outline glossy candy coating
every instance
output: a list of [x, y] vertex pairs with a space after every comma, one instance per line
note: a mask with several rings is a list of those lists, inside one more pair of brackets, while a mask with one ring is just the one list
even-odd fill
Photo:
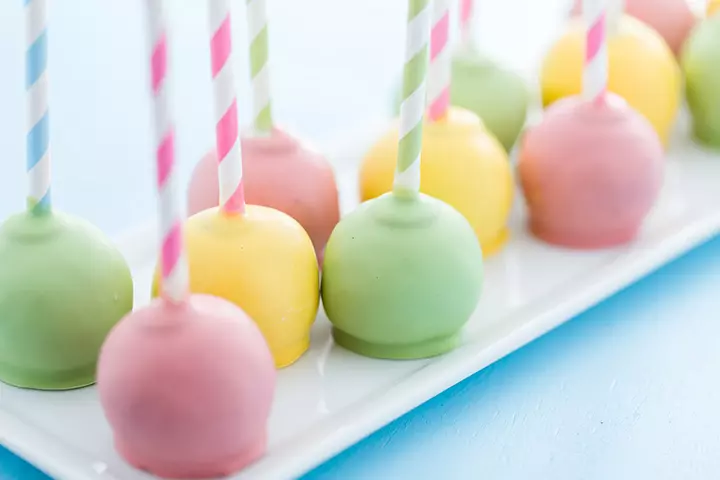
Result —
[[644, 219], [658, 198], [664, 174], [664, 161], [662, 148], [656, 134], [646, 120], [618, 97], [610, 93], [607, 103], [598, 106], [577, 96], [563, 99], [548, 109], [541, 123], [529, 129], [521, 144], [518, 166], [519, 177], [528, 207], [530, 228], [536, 236], [550, 243], [573, 248], [588, 249], [613, 247], [632, 241], [638, 233]]
[[213, 478], [234, 473], [260, 457], [266, 448], [266, 426], [274, 394], [276, 373], [271, 355], [259, 329], [244, 312], [230, 302], [207, 295], [192, 295], [184, 303], [172, 304], [161, 298], [126, 316], [111, 333], [102, 349], [98, 370], [98, 385], [101, 403], [113, 431], [117, 451], [132, 465], [164, 478]]
[[344, 347], [366, 356], [395, 359], [423, 358], [444, 353], [456, 347], [460, 340], [460, 331], [476, 308], [481, 292], [483, 276], [482, 251], [472, 228], [465, 218], [448, 204], [423, 194], [413, 198], [401, 198], [392, 194], [385, 194], [362, 204], [339, 223], [329, 240], [323, 265], [322, 294], [324, 308], [332, 324], [335, 341]]
[[133, 307], [133, 285], [130, 271], [122, 255], [101, 231], [85, 220], [59, 212], [53, 212], [35, 216], [24, 212], [11, 216], [0, 228], [0, 381], [20, 387], [47, 390], [63, 390], [86, 386], [95, 382], [96, 364], [101, 345], [112, 328]]

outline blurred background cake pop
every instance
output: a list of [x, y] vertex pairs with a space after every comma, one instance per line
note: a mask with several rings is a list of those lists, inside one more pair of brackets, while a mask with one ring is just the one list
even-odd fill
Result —
[[692, 129], [695, 138], [703, 144], [716, 148], [720, 148], [720, 86], [720, 16], [713, 15], [698, 25], [689, 38], [682, 57], [682, 66], [685, 78], [686, 98], [692, 119]]
[[720, 11], [720, 0], [709, 0], [707, 3], [706, 9], [706, 13], [707, 17], [713, 16], [716, 12]]
[[[626, 100], [629, 105], [644, 115], [658, 133], [663, 145], [667, 146], [680, 104], [682, 93], [682, 83], [681, 72], [673, 54], [661, 36], [653, 29], [644, 23], [628, 15], [623, 15], [620, 0], [610, 0], [607, 22], [609, 67], [608, 89]], [[566, 30], [545, 56], [541, 69], [541, 88], [543, 104], [547, 106], [565, 97], [580, 94], [582, 87], [583, 57], [586, 29], [580, 17], [571, 18]]]
[[[311, 239], [301, 225], [289, 215], [273, 208], [246, 204], [244, 193], [243, 162], [238, 129], [236, 96], [233, 77], [230, 38], [230, 15], [227, 0], [210, 2], [213, 91], [215, 100], [216, 138], [219, 166], [219, 206], [201, 211], [188, 218], [185, 227], [185, 238], [191, 275], [190, 288], [192, 292], [214, 295], [230, 300], [243, 309], [258, 325], [269, 345], [277, 367], [287, 366], [299, 358], [308, 348], [310, 329], [316, 317], [319, 300], [319, 274], [317, 260]], [[160, 286], [156, 282], [153, 290], [156, 295]], [[287, 171], [278, 170], [277, 175], [288, 175]], [[292, 182], [301, 182], [304, 177], [297, 177]]]
[[161, 7], [162, 0], [147, 0], [150, 49], [151, 82], [154, 99], [157, 186], [159, 199], [160, 257], [162, 280], [162, 297], [126, 316], [112, 331], [102, 348], [98, 371], [100, 401], [113, 431], [116, 449], [130, 465], [164, 478], [206, 478], [230, 475], [264, 454], [266, 443], [266, 426], [274, 393], [276, 372], [271, 354], [259, 329], [241, 309], [226, 300], [203, 294], [190, 295], [188, 289], [188, 269], [182, 246], [182, 217], [176, 196], [174, 161], [174, 128], [169, 109], [167, 51], [168, 45]]
[[47, 0], [30, 0], [25, 3], [27, 49], [26, 57], [27, 123], [27, 144], [26, 161], [29, 185], [26, 211], [10, 216], [0, 228], [0, 381], [19, 387], [48, 390], [61, 390], [82, 387], [95, 382], [96, 365], [101, 345], [111, 328], [133, 307], [133, 285], [130, 271], [123, 257], [101, 231], [87, 221], [54, 210], [51, 201], [50, 162], [47, 55]]
[[475, 24], [474, 13], [476, 0], [460, 0], [460, 26], [461, 40], [459, 48], [454, 49], [452, 61], [452, 79], [450, 91], [450, 104], [467, 109], [479, 116], [485, 126], [500, 142], [508, 153], [512, 149], [526, 121], [529, 99], [529, 90], [523, 79], [517, 74], [481, 53], [474, 42], [474, 29]]
[[607, 49], [605, 31], [605, 13], [603, 0], [584, 0], [583, 5], [585, 20], [588, 26], [586, 63], [583, 71], [584, 95], [565, 98], [550, 107], [539, 124], [529, 129], [521, 145], [518, 170], [529, 212], [529, 227], [534, 234], [549, 243], [576, 248], [605, 248], [627, 243], [634, 239], [659, 194], [664, 172], [663, 151], [657, 135], [647, 121], [619, 97], [607, 91]]
[[[274, 124], [271, 109], [268, 55], [268, 27], [266, 11], [266, 0], [248, 0], [247, 5], [248, 33], [250, 45], [250, 68], [253, 96], [253, 127], [242, 136], [241, 144], [245, 171], [245, 193], [249, 203], [273, 208], [292, 216], [306, 229], [320, 258], [329, 235], [339, 219], [338, 193], [332, 167], [324, 156], [295, 137]], [[188, 200], [189, 215], [218, 205], [218, 160], [216, 152], [212, 151], [200, 160], [194, 171], [189, 185]]]
[[[449, 204], [463, 214], [473, 227], [486, 255], [492, 254], [500, 249], [508, 238], [507, 221], [513, 200], [513, 183], [510, 163], [503, 147], [475, 114], [459, 107], [450, 107], [451, 61], [448, 39], [449, 22], [448, 1], [439, 0], [435, 9], [430, 58], [430, 73], [428, 77], [428, 100], [427, 123], [422, 131], [421, 191]], [[397, 140], [402, 131], [402, 121], [398, 121], [369, 149], [360, 168], [360, 194], [363, 201], [382, 196], [393, 189], [393, 179], [399, 148]]]
[[[691, 8], [689, 0], [619, 0], [618, 3], [624, 4], [625, 13], [642, 21], [654, 29], [661, 35], [675, 55], [679, 57], [684, 43], [686, 39], [698, 18]], [[581, 15], [581, 0], [575, 0], [571, 15]]]
[[434, 28], [442, 28], [447, 10], [447, 0], [435, 0], [433, 13], [427, 0], [409, 0], [407, 35], [397, 168], [392, 191], [362, 204], [353, 212], [342, 219], [331, 235], [324, 258], [322, 284], [323, 305], [333, 328], [335, 342], [348, 349], [370, 357], [402, 359], [428, 357], [449, 351], [458, 344], [461, 329], [475, 309], [480, 297], [483, 273], [482, 250], [471, 226], [457, 210], [440, 200], [420, 193], [420, 171], [426, 74], [431, 17], [435, 19]]

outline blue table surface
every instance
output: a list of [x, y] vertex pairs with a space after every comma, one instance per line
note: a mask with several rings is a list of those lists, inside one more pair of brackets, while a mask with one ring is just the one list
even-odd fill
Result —
[[[717, 413], [720, 402], [720, 351], [717, 340], [720, 336], [720, 237], [710, 241], [541, 338], [469, 378], [407, 414], [306, 475], [303, 480], [340, 479], [520, 479], [535, 478], [559, 480], [652, 479], [716, 479], [720, 473], [720, 418]], [[40, 480], [46, 477], [10, 453], [0, 450], [0, 479]]]

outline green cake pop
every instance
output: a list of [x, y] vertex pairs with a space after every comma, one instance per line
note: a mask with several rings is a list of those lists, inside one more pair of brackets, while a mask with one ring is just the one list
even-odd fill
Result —
[[71, 389], [94, 383], [96, 364], [101, 345], [111, 328], [133, 307], [133, 285], [130, 271], [119, 251], [113, 247], [100, 231], [86, 221], [53, 211], [50, 199], [50, 161], [46, 66], [47, 57], [46, 0], [31, 0], [24, 4], [30, 28], [28, 36], [33, 38], [27, 53], [26, 81], [28, 94], [27, 168], [30, 184], [27, 211], [10, 217], [0, 228], [0, 381], [19, 387], [49, 390]]
[[11, 385], [30, 388], [55, 390], [76, 388], [94, 383], [96, 361], [103, 341], [113, 326], [133, 307], [133, 285], [129, 269], [120, 253], [105, 237], [101, 231], [85, 220], [41, 207], [11, 216], [0, 228], [0, 380]]
[[481, 118], [485, 126], [500, 142], [507, 151], [511, 150], [525, 125], [529, 101], [529, 92], [523, 78], [479, 53], [474, 47], [468, 45], [460, 48], [453, 57], [452, 68], [451, 103], [471, 111]]
[[479, 53], [474, 45], [474, 0], [461, 0], [459, 16], [461, 35], [461, 45], [453, 57], [452, 70], [451, 103], [469, 110], [481, 118], [488, 130], [493, 133], [508, 152], [512, 149], [525, 124], [529, 101], [529, 91], [523, 79], [518, 75]]
[[474, 311], [480, 298], [483, 275], [482, 251], [472, 228], [460, 213], [444, 202], [419, 193], [422, 125], [425, 102], [425, 87], [429, 30], [429, 0], [409, 0], [407, 52], [404, 70], [403, 95], [398, 159], [393, 191], [366, 202], [340, 221], [330, 237], [325, 252], [321, 290], [324, 308], [332, 325], [335, 341], [343, 347], [366, 356], [395, 359], [414, 359], [442, 354], [457, 346], [462, 328]]
[[692, 117], [692, 126], [694, 135], [701, 143], [720, 150], [720, 90], [718, 86], [720, 82], [720, 15], [713, 15], [701, 23], [695, 28], [686, 42], [682, 55], [681, 63], [685, 78], [686, 98]]

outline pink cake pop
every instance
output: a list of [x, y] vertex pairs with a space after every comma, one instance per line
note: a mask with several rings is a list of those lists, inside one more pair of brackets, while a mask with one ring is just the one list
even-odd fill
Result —
[[[698, 19], [691, 9], [689, 0], [610, 0], [623, 3], [624, 12], [646, 23], [657, 31], [664, 39], [675, 55], [679, 57], [685, 40]], [[582, 0], [575, 0], [571, 15], [579, 15], [582, 10]]]
[[265, 451], [267, 422], [274, 392], [275, 370], [272, 356], [257, 326], [240, 308], [229, 302], [213, 296], [188, 294], [188, 271], [182, 247], [182, 219], [176, 204], [174, 178], [174, 132], [167, 109], [166, 58], [167, 42], [162, 20], [161, 0], [148, 0], [152, 54], [152, 84], [155, 100], [155, 123], [158, 140], [157, 167], [162, 243], [161, 254], [163, 297], [128, 315], [113, 329], [103, 346], [98, 365], [98, 384], [101, 403], [113, 431], [117, 450], [133, 466], [167, 478], [204, 478], [229, 475], [260, 457]]
[[626, 243], [635, 237], [644, 219], [656, 200], [662, 183], [663, 169], [662, 147], [656, 133], [647, 121], [617, 96], [607, 93], [607, 51], [605, 43], [605, 13], [600, 0], [585, 0], [584, 10], [588, 25], [588, 31], [584, 85], [585, 97], [569, 97], [554, 104], [549, 108], [542, 122], [529, 130], [522, 142], [518, 168], [521, 183], [529, 210], [531, 231], [546, 242], [577, 248], [602, 248]]
[[[339, 219], [338, 193], [333, 171], [329, 163], [320, 153], [309, 148], [297, 139], [274, 125], [271, 112], [267, 39], [268, 33], [265, 0], [248, 0], [247, 5], [248, 35], [250, 43], [250, 66], [252, 85], [254, 114], [253, 129], [244, 135], [241, 141], [245, 175], [246, 200], [251, 204], [267, 206], [282, 211], [297, 220], [307, 231], [320, 258], [330, 234]], [[214, 150], [201, 159], [192, 175], [188, 195], [188, 211], [190, 215], [218, 205], [217, 157]]]

